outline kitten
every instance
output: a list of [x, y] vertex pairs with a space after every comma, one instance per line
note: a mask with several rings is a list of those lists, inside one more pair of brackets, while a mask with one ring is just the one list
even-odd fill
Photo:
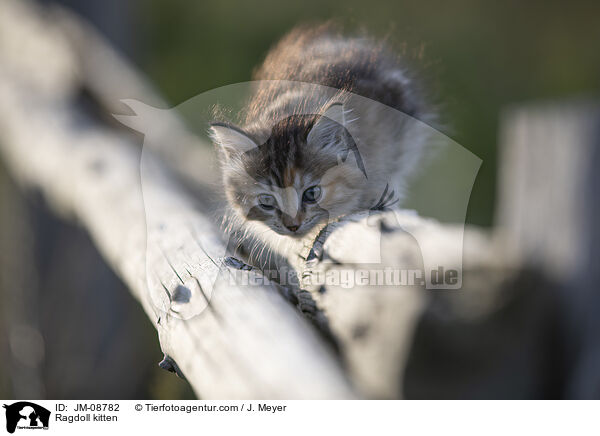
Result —
[[399, 199], [406, 179], [417, 166], [424, 147], [428, 128], [414, 119], [432, 121], [432, 115], [416, 85], [399, 61], [383, 44], [364, 37], [345, 37], [329, 25], [315, 27], [299, 27], [286, 36], [269, 53], [254, 77], [257, 82], [243, 115], [241, 128], [226, 122], [211, 123], [210, 134], [219, 151], [226, 196], [234, 218], [244, 227], [251, 224], [255, 233], [268, 229], [280, 235], [297, 238], [314, 232], [330, 221], [345, 215], [392, 203], [391, 192]]

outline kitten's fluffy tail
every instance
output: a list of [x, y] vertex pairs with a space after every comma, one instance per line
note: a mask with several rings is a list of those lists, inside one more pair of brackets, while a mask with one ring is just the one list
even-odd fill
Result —
[[301, 25], [295, 28], [280, 40], [269, 52], [263, 63], [254, 73], [254, 80], [288, 80], [319, 84], [360, 95], [377, 101], [416, 118], [431, 120], [432, 111], [426, 101], [423, 90], [417, 79], [410, 72], [408, 60], [396, 54], [388, 46], [386, 41], [373, 39], [365, 34], [354, 36], [345, 35], [340, 26], [332, 22], [327, 22], [319, 25]]

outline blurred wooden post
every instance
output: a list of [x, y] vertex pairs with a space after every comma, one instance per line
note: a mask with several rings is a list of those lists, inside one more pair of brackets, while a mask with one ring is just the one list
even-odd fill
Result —
[[587, 213], [600, 194], [589, 193], [590, 174], [597, 170], [593, 165], [593, 156], [597, 147], [598, 107], [590, 103], [575, 102], [515, 107], [506, 111], [502, 120], [497, 217], [497, 226], [518, 250], [523, 260], [541, 268], [552, 278], [563, 280], [578, 272], [587, 255], [586, 246], [591, 235], [599, 230], [588, 222]]
[[566, 383], [566, 396], [576, 398], [599, 398], [600, 391], [600, 340], [597, 334], [600, 330], [600, 258], [599, 254], [600, 238], [600, 105], [589, 101], [574, 101], [520, 106], [507, 110], [503, 118], [501, 135], [499, 199], [497, 210], [497, 223], [502, 236], [515, 246], [521, 262], [539, 269], [560, 286], [561, 310], [565, 330], [567, 371], [570, 375]]

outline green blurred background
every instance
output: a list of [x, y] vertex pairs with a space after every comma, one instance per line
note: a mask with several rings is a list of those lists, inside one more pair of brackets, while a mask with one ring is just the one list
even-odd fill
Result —
[[354, 29], [365, 29], [374, 36], [387, 37], [420, 73], [428, 87], [432, 101], [440, 107], [446, 134], [482, 159], [483, 163], [473, 190], [467, 220], [471, 223], [487, 226], [493, 223], [498, 125], [503, 108], [510, 104], [543, 99], [558, 99], [597, 96], [600, 84], [600, 3], [593, 1], [478, 1], [474, 0], [442, 1], [347, 1], [317, 0], [287, 2], [260, 0], [252, 2], [194, 2], [175, 0], [140, 3], [137, 10], [132, 10], [137, 25], [135, 62], [152, 80], [171, 104], [176, 105], [204, 91], [228, 84], [249, 80], [253, 69], [259, 64], [271, 46], [296, 24], [334, 19], [340, 21], [350, 33]]

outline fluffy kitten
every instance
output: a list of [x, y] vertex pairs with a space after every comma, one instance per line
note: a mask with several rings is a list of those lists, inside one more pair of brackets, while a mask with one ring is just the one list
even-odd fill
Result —
[[415, 85], [399, 61], [383, 44], [364, 37], [345, 37], [328, 25], [314, 28], [302, 27], [295, 29], [270, 51], [261, 67], [256, 71], [254, 91], [241, 118], [241, 128], [223, 121], [211, 124], [210, 133], [219, 151], [227, 201], [241, 226], [254, 225], [254, 230], [269, 229], [280, 235], [300, 237], [323, 226], [326, 222], [348, 214], [382, 206], [392, 201], [392, 190], [399, 197], [406, 179], [417, 165], [427, 134], [427, 127], [414, 119], [430, 121], [432, 117]]

